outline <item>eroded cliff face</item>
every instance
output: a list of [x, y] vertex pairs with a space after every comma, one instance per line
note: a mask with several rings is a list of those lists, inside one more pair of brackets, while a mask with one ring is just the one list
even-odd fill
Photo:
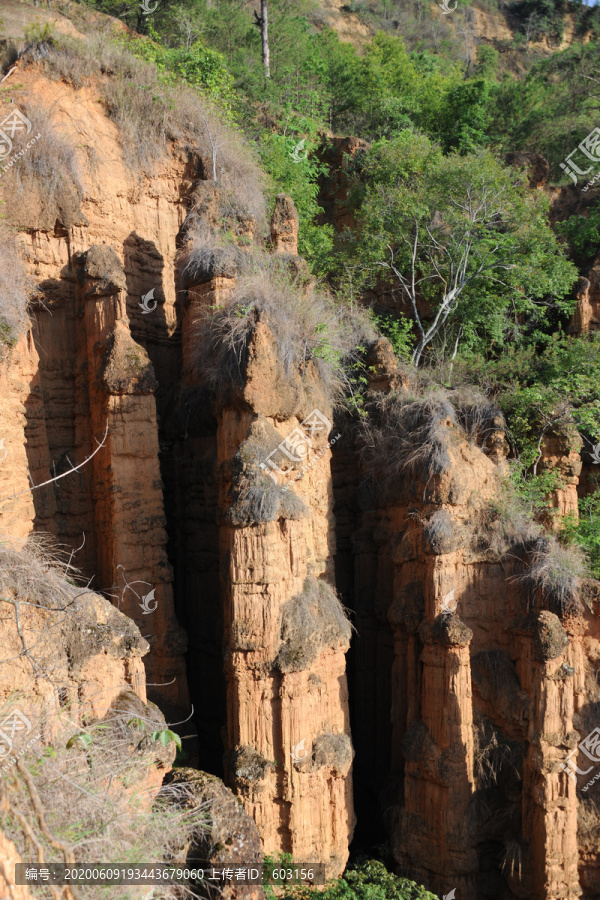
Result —
[[[96, 170], [88, 169], [79, 213], [18, 235], [43, 297], [29, 329], [0, 365], [0, 432], [6, 455], [0, 467], [0, 528], [21, 542], [32, 531], [48, 531], [75, 554], [73, 562], [93, 582], [81, 603], [86, 636], [119, 622], [123, 638], [81, 655], [69, 644], [60, 660], [61, 676], [74, 698], [97, 703], [93, 713], [101, 719], [124, 690], [158, 702], [170, 721], [186, 718], [194, 705], [200, 767], [224, 775], [257, 827], [238, 826], [256, 854], [288, 852], [299, 862], [326, 862], [328, 877], [343, 872], [354, 827], [353, 778], [364, 822], [384, 822], [399, 869], [441, 893], [455, 888], [460, 900], [503, 896], [563, 900], [600, 893], [600, 858], [594, 802], [575, 783], [563, 761], [596, 725], [600, 639], [596, 601], [567, 615], [523, 578], [529, 537], [510, 534], [497, 511], [506, 449], [500, 417], [490, 416], [468, 427], [443, 396], [430, 408], [440, 460], [432, 468], [429, 447], [414, 468], [397, 469], [398, 451], [370, 462], [357, 441], [358, 424], [348, 419], [331, 428], [335, 413], [311, 362], [298, 371], [283, 367], [270, 323], [258, 315], [237, 383], [209, 390], [198, 364], [199, 321], [207, 309], [219, 309], [236, 289], [242, 255], [251, 255], [255, 223], [238, 221], [239, 247], [213, 251], [201, 271], [186, 271], [178, 252], [188, 239], [192, 219], [218, 229], [218, 188], [204, 178], [208, 168], [196, 154], [174, 148], [151, 180], [127, 171], [115, 131], [90, 92], [47, 81], [30, 69], [22, 72], [23, 90], [45, 95], [79, 152], [96, 145]], [[576, 511], [580, 453], [558, 435], [547, 435], [540, 465], [561, 471], [566, 486], [552, 498], [559, 515]], [[298, 219], [289, 197], [279, 196], [271, 225], [269, 251], [303, 280], [310, 282], [297, 252]], [[382, 398], [407, 397], [409, 384], [386, 341], [376, 343], [368, 361], [374, 420]], [[342, 172], [328, 211], [338, 227], [349, 223]], [[4, 692], [26, 688], [30, 676], [25, 658], [12, 670]], [[198, 774], [197, 797], [224, 798], [208, 776]], [[335, 590], [355, 615], [347, 688], [346, 659], [352, 635]], [[348, 141], [336, 149], [359, 152], [361, 143]], [[18, 653], [18, 634], [11, 633], [7, 651]], [[208, 856], [224, 862], [215, 845]], [[29, 487], [65, 476], [31, 492]]]
[[[510, 536], [494, 505], [500, 499], [505, 447], [501, 418], [490, 417], [468, 440], [452, 406], [442, 396], [428, 413], [437, 421], [435, 439], [412, 472], [383, 485], [363, 480], [369, 468], [358, 473], [356, 453], [341, 440], [336, 446], [335, 487], [340, 552], [337, 564], [343, 600], [355, 610], [357, 631], [350, 666], [352, 720], [362, 725], [355, 733], [357, 779], [363, 784], [359, 820], [366, 804], [378, 801], [400, 869], [442, 894], [455, 888], [461, 898], [499, 897], [572, 898], [597, 893], [598, 847], [590, 852], [591, 810], [581, 777], [577, 786], [563, 762], [593, 728], [598, 696], [598, 613], [580, 605], [577, 614], [562, 615], [551, 597], [536, 592], [524, 576], [527, 536]], [[386, 370], [381, 351], [373, 365], [373, 385], [380, 391], [395, 386], [400, 403], [404, 388], [394, 363]], [[547, 447], [546, 458], [567, 466], [571, 484], [555, 501], [561, 512], [568, 511], [571, 485], [576, 492], [577, 477], [557, 439]], [[371, 794], [363, 787], [371, 772]], [[587, 842], [582, 840], [582, 821], [586, 823]], [[415, 428], [415, 447], [423, 435]]]
[[[187, 717], [195, 705], [200, 765], [217, 773], [223, 770], [258, 827], [264, 850], [291, 852], [297, 860], [326, 862], [328, 877], [342, 873], [354, 824], [351, 772], [352, 758], [344, 655], [351, 639], [347, 620], [321, 634], [322, 604], [337, 603], [332, 587], [335, 538], [327, 427], [322, 427], [312, 453], [313, 467], [294, 488], [296, 513], [260, 523], [228, 513], [241, 489], [240, 454], [258, 428], [280, 443], [316, 408], [327, 421], [334, 417], [313, 371], [292, 381], [276, 362], [277, 354], [267, 324], [257, 324], [241, 390], [215, 406], [202, 387], [194, 361], [196, 317], [202, 308], [219, 305], [235, 284], [236, 266], [190, 282], [183, 277], [176, 253], [187, 235], [189, 211], [209, 226], [218, 225], [218, 199], [197, 156], [176, 152], [151, 181], [126, 171], [116, 135], [86, 88], [78, 92], [23, 71], [24, 90], [46, 94], [65, 133], [81, 148], [95, 144], [97, 165], [93, 173], [81, 157], [86, 177], [79, 215], [20, 235], [24, 255], [44, 294], [29, 331], [5, 359], [1, 429], [8, 455], [2, 473], [5, 496], [16, 494], [0, 507], [3, 532], [23, 537], [32, 531], [48, 531], [75, 554], [73, 562], [140, 629], [150, 648], [143, 658], [149, 694], [174, 721]], [[297, 256], [298, 216], [290, 200], [280, 196], [271, 225], [270, 250], [305, 274], [306, 266]], [[283, 663], [281, 649], [304, 637], [285, 630], [294, 617], [294, 598], [315, 626], [306, 651]], [[251, 241], [254, 224], [245, 222], [245, 236]], [[28, 487], [65, 475], [29, 493]]]

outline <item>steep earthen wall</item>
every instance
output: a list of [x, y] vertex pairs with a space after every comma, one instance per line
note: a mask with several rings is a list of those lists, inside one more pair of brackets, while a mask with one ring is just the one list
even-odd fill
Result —
[[[350, 660], [351, 720], [361, 723], [354, 736], [359, 817], [377, 802], [401, 870], [441, 894], [454, 888], [460, 898], [496, 897], [575, 898], [597, 883], [597, 858], [590, 850], [590, 840], [577, 851], [578, 808], [587, 800], [565, 772], [564, 758], [591, 729], [589, 706], [597, 673], [597, 618], [591, 612], [562, 624], [553, 612], [537, 609], [525, 583], [523, 550], [502, 548], [491, 538], [498, 524], [485, 519], [499, 492], [503, 470], [501, 430], [488, 432], [485, 453], [448, 420], [445, 440], [448, 456], [443, 475], [423, 478], [413, 471], [380, 488], [343, 440], [334, 449], [335, 492], [339, 540], [336, 568], [344, 601], [355, 610], [357, 631]], [[578, 460], [557, 439], [544, 448], [544, 464], [565, 468], [567, 486], [554, 501], [562, 514], [573, 508], [570, 492], [577, 489]], [[385, 392], [398, 375], [373, 361], [372, 386]], [[587, 703], [587, 718], [575, 711]], [[347, 573], [351, 559], [355, 563], [352, 578]], [[381, 477], [385, 479], [385, 460], [381, 460]]]

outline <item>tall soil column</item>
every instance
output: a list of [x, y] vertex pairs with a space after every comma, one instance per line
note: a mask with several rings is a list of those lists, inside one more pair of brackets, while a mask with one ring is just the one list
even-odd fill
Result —
[[[325, 862], [329, 878], [343, 872], [354, 825], [351, 778], [352, 757], [345, 664], [351, 629], [332, 586], [335, 541], [328, 437], [333, 413], [311, 362], [303, 374], [284, 371], [272, 332], [259, 316], [252, 333], [241, 380], [237, 385], [219, 384], [215, 413], [219, 492], [219, 551], [224, 630], [223, 639], [227, 699], [226, 778], [256, 823], [266, 853], [290, 852], [297, 862]], [[203, 337], [194, 328], [203, 305], [224, 303], [233, 284], [216, 257], [212, 267], [188, 289], [189, 305], [183, 322], [184, 372], [194, 372], [193, 347]], [[290, 434], [304, 439], [301, 461], [307, 471], [289, 460], [287, 478], [269, 476], [268, 458]]]
[[573, 764], [585, 768], [582, 755], [577, 762], [577, 733], [573, 729], [574, 696], [573, 689], [573, 652], [559, 618], [551, 612], [544, 610], [535, 614], [531, 639], [525, 642], [518, 666], [524, 684], [533, 697], [528, 754], [524, 762], [523, 785], [523, 815], [524, 837], [528, 842], [532, 858], [532, 881], [529, 894], [535, 900], [573, 900], [581, 894], [578, 870], [576, 776], [569, 764], [564, 764], [570, 749], [574, 749]]
[[126, 311], [125, 279], [119, 259], [110, 247], [95, 245], [78, 259], [83, 287], [84, 325], [92, 433], [98, 439], [107, 432], [105, 444], [93, 458], [95, 528], [98, 536], [97, 585], [109, 590], [119, 608], [134, 620], [150, 643], [151, 651], [145, 662], [149, 686], [148, 696], [158, 698], [174, 714], [185, 713], [189, 707], [184, 659], [185, 635], [175, 621], [171, 569], [167, 561], [162, 489], [158, 457], [158, 432], [154, 391], [157, 383], [146, 351], [131, 338]]

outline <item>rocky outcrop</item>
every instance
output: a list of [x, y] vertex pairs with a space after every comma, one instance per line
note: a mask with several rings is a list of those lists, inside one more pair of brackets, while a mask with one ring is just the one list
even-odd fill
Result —
[[97, 552], [97, 576], [100, 583], [112, 586], [118, 606], [131, 618], [145, 628], [149, 625], [151, 651], [146, 664], [149, 680], [153, 685], [164, 685], [157, 695], [176, 712], [185, 712], [189, 705], [184, 660], [187, 639], [175, 621], [171, 568], [167, 560], [165, 522], [159, 463], [158, 427], [154, 394], [157, 383], [148, 354], [132, 337], [126, 312], [125, 275], [115, 252], [106, 246], [96, 245], [76, 260], [82, 295], [85, 357], [81, 367], [87, 374], [87, 394], [89, 398], [91, 433], [97, 435], [106, 432], [106, 442], [92, 460], [93, 485], [92, 492]]
[[565, 515], [578, 516], [578, 488], [582, 467], [581, 453], [583, 442], [578, 432], [574, 429], [565, 429], [544, 435], [541, 445], [541, 457], [538, 464], [537, 472], [551, 471], [557, 473], [561, 485], [551, 492], [549, 501], [553, 509], [557, 511], [558, 518], [554, 521], [557, 526]]
[[[263, 860], [260, 838], [256, 825], [244, 810], [238, 798], [217, 777], [198, 770], [177, 768], [167, 776], [166, 783], [173, 794], [175, 801], [185, 808], [202, 810], [204, 815], [203, 827], [199, 828], [191, 836], [187, 846], [177, 851], [183, 866], [190, 867], [200, 867], [210, 871], [242, 865], [249, 867], [262, 866]], [[264, 900], [264, 891], [262, 885], [243, 885], [234, 881], [220, 885], [221, 895], [227, 900]]]
[[576, 308], [571, 317], [568, 328], [569, 333], [576, 335], [598, 330], [600, 323], [600, 266], [595, 265], [588, 273], [588, 277], [579, 277], [574, 288], [576, 300]]
[[290, 197], [284, 194], [277, 194], [270, 227], [271, 242], [274, 253], [296, 256], [298, 252], [298, 230], [299, 220], [297, 211], [293, 202]]
[[517, 151], [506, 154], [506, 163], [511, 166], [517, 169], [525, 169], [529, 180], [529, 187], [535, 189], [542, 188], [547, 183], [550, 172], [550, 165], [548, 161], [542, 154], [534, 152], [532, 153]]
[[322, 153], [322, 159], [329, 171], [327, 176], [321, 176], [320, 183], [319, 204], [324, 210], [323, 220], [332, 224], [337, 232], [342, 232], [346, 228], [351, 228], [356, 224], [354, 215], [348, 204], [348, 169], [352, 164], [355, 156], [371, 146], [361, 138], [352, 137], [331, 137]]

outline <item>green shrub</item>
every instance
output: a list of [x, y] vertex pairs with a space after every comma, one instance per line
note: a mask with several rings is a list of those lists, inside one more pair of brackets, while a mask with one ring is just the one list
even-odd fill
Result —
[[[328, 883], [324, 890], [319, 888], [299, 887], [285, 889], [283, 894], [277, 893], [281, 900], [438, 900], [437, 896], [410, 880], [393, 874], [387, 870], [383, 863], [374, 859], [361, 859], [355, 864], [348, 867], [343, 876]], [[265, 858], [265, 868], [289, 867], [292, 861], [284, 855], [279, 863], [268, 857]], [[266, 883], [265, 888], [266, 900], [275, 900], [276, 895], [271, 886]]]
[[454, 368], [454, 383], [476, 380], [482, 387], [485, 393], [496, 402], [507, 420], [513, 452], [528, 470], [539, 457], [539, 439], [545, 433], [560, 430], [566, 440], [572, 439], [573, 448], [579, 449], [580, 439], [577, 432], [582, 432], [595, 441], [600, 440], [600, 334], [592, 333], [575, 338], [558, 332], [551, 337], [539, 335], [539, 344], [532, 341], [528, 345], [503, 349], [502, 354], [490, 359], [475, 355], [456, 360]]
[[567, 516], [563, 521], [563, 533], [566, 540], [579, 545], [586, 553], [589, 560], [590, 573], [596, 578], [600, 580], [600, 491], [596, 490], [592, 494], [579, 498], [578, 504], [579, 510], [579, 515], [578, 519], [571, 515]]
[[326, 174], [327, 168], [315, 158], [313, 151], [317, 144], [316, 135], [311, 134], [305, 142], [305, 148], [301, 153], [299, 162], [294, 161], [292, 154], [294, 147], [300, 139], [270, 132], [263, 135], [259, 145], [262, 162], [272, 179], [277, 192], [283, 191], [291, 197], [297, 209], [299, 218], [299, 253], [305, 257], [318, 275], [327, 271], [333, 247], [333, 226], [326, 224], [317, 224], [316, 218], [323, 212], [317, 201], [319, 190], [319, 178]]
[[415, 340], [413, 329], [415, 325], [411, 319], [400, 313], [396, 316], [388, 315], [374, 315], [374, 323], [381, 334], [389, 340], [398, 359], [406, 363], [410, 362]]

